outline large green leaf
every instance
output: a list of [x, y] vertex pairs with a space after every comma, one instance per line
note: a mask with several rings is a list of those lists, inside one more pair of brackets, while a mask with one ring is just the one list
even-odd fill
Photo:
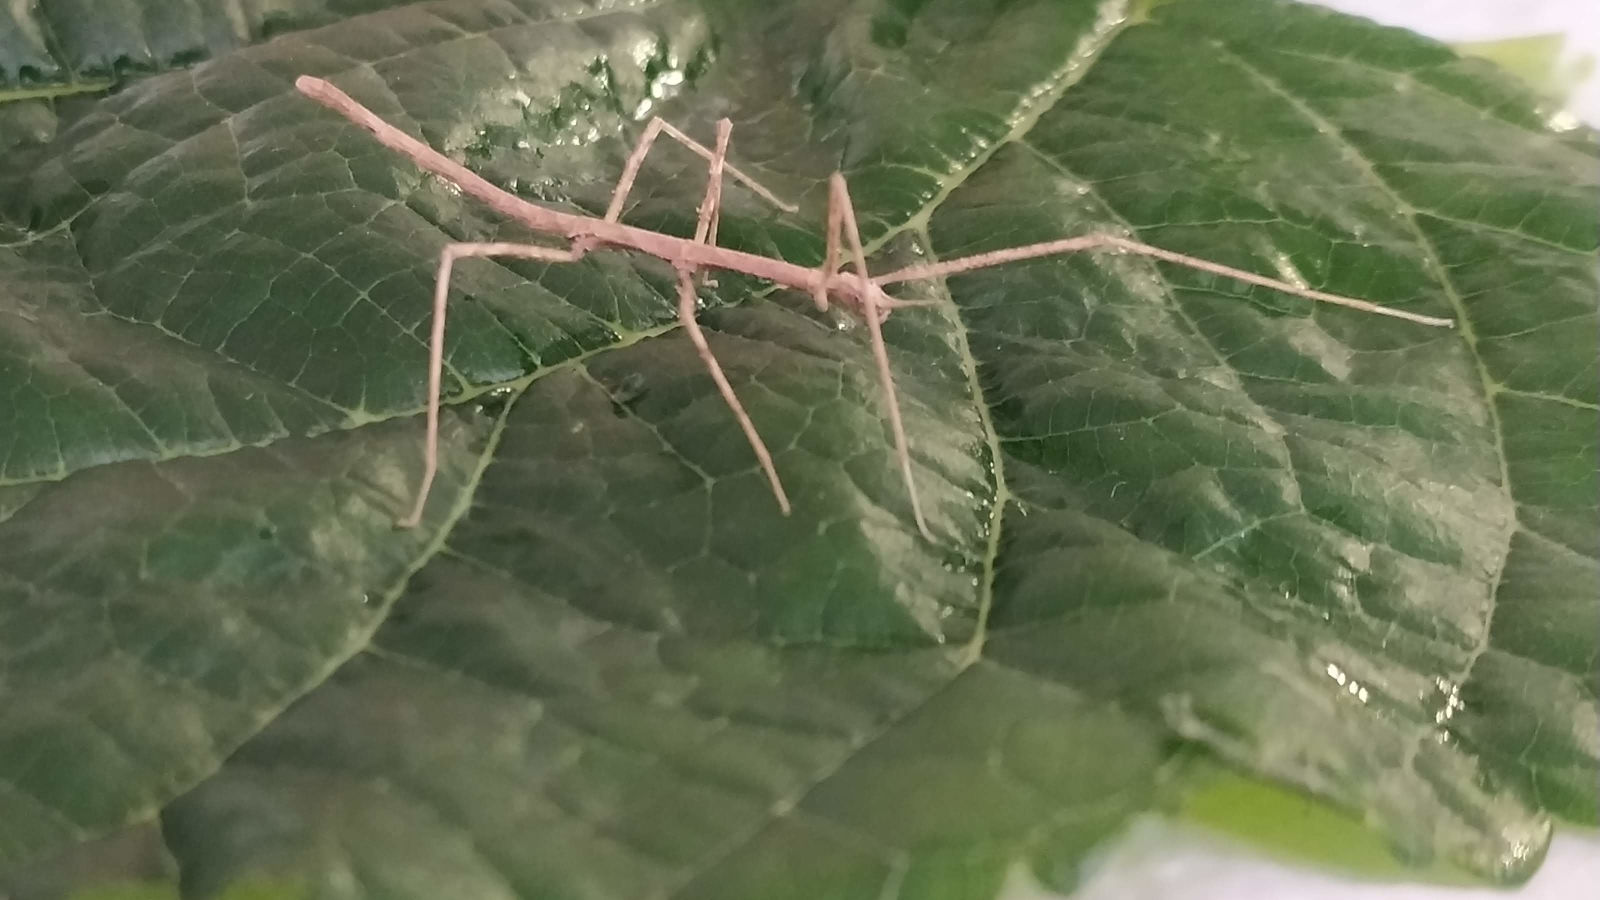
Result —
[[[0, 162], [0, 861], [14, 863], [157, 813], [188, 888], [201, 895], [243, 878], [401, 896], [991, 896], [1016, 863], [1066, 887], [1084, 850], [1150, 801], [1174, 747], [1194, 747], [1357, 812], [1413, 859], [1439, 855], [1496, 878], [1522, 878], [1541, 857], [1551, 813], [1592, 821], [1598, 768], [1594, 137], [1555, 129], [1510, 81], [1416, 37], [1310, 9], [1251, 0], [1130, 7], [1115, 2], [732, 4], [445, 0], [359, 15], [134, 84]], [[935, 543], [910, 526], [862, 330], [734, 274], [705, 289], [713, 345], [775, 454], [797, 510], [781, 517], [741, 436], [673, 320], [668, 267], [612, 252], [564, 267], [473, 260], [459, 268], [450, 331], [444, 479], [418, 532], [391, 529], [418, 477], [425, 327], [433, 261], [445, 240], [524, 237], [290, 88], [303, 72], [330, 78], [387, 117], [528, 198], [600, 210], [643, 117], [659, 112], [698, 135], [730, 115], [736, 161], [803, 210], [787, 216], [730, 187], [723, 241], [808, 264], [820, 259], [824, 177], [847, 174], [878, 268], [1098, 229], [1460, 321], [1448, 332], [1327, 308], [1141, 259], [1107, 255], [1041, 260], [910, 288], [936, 305], [897, 313], [887, 328]], [[704, 179], [692, 155], [662, 147], [638, 187], [629, 221], [685, 233]]]
[[57, 95], [69, 91], [108, 86], [111, 77], [130, 72], [163, 71], [250, 44], [270, 35], [325, 24], [345, 16], [399, 5], [404, 0], [254, 0], [248, 3], [231, 2], [207, 3], [190, 0], [115, 0], [109, 3], [90, 0], [32, 0], [0, 7], [0, 100], [10, 95]]

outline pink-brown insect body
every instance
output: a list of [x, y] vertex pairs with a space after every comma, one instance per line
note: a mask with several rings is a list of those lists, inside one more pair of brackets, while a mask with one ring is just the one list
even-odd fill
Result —
[[[784, 515], [791, 508], [770, 453], [721, 369], [695, 319], [694, 274], [703, 269], [737, 271], [809, 294], [821, 310], [837, 299], [866, 322], [913, 519], [921, 534], [933, 541], [916, 489], [911, 458], [880, 324], [894, 308], [921, 304], [892, 298], [881, 290], [884, 284], [946, 276], [1032, 258], [1095, 250], [1136, 254], [1318, 301], [1433, 326], [1451, 327], [1454, 321], [1319, 291], [1135, 241], [1116, 234], [1096, 233], [903, 268], [874, 278], [869, 275], [853, 208], [843, 176], [836, 172], [830, 179], [824, 261], [816, 269], [715, 245], [724, 172], [785, 211], [798, 211], [726, 161], [731, 122], [720, 120], [715, 150], [702, 146], [658, 117], [650, 122], [627, 161], [604, 219], [548, 209], [518, 198], [386, 122], [333, 85], [313, 76], [300, 76], [297, 89], [372, 133], [380, 142], [510, 218], [533, 229], [569, 240], [568, 248], [502, 243], [452, 243], [443, 248], [438, 273], [429, 346], [429, 394], [423, 476], [413, 509], [399, 524], [418, 525], [436, 472], [443, 347], [449, 281], [454, 259], [478, 256], [507, 256], [569, 263], [598, 248], [632, 249], [660, 258], [678, 270], [678, 318], [750, 444]], [[625, 225], [619, 221], [626, 197], [649, 148], [659, 134], [666, 134], [709, 161], [709, 177], [693, 240]], [[855, 272], [836, 271], [843, 237]]]
[[388, 123], [329, 82], [304, 74], [296, 80], [297, 89], [372, 133], [378, 141], [412, 160], [421, 168], [452, 183], [500, 213], [535, 230], [585, 242], [587, 246], [638, 250], [673, 264], [741, 272], [811, 294], [819, 285], [854, 309], [862, 308], [860, 278], [839, 272], [824, 278], [818, 270], [776, 259], [626, 225], [611, 218], [601, 219], [542, 207], [511, 194]]

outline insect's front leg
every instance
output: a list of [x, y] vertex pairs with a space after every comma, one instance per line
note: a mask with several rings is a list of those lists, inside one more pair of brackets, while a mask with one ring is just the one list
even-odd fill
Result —
[[[913, 265], [878, 277], [875, 281], [878, 285], [948, 276], [1015, 262], [1057, 255], [1099, 250], [1135, 254], [1316, 301], [1436, 327], [1455, 327], [1454, 319], [1427, 315], [1383, 305], [1362, 299], [1333, 294], [1158, 247], [1110, 233], [1095, 233], [982, 253], [933, 263]], [[909, 301], [895, 301], [903, 305]]]
[[567, 249], [508, 243], [450, 243], [442, 249], [436, 279], [429, 343], [429, 373], [424, 454], [424, 471], [412, 511], [396, 523], [401, 527], [409, 528], [419, 525], [438, 467], [438, 444], [444, 339], [449, 286], [454, 264], [457, 259], [472, 257], [511, 257], [544, 260], [550, 262], [571, 262], [581, 258], [589, 249], [576, 241]]

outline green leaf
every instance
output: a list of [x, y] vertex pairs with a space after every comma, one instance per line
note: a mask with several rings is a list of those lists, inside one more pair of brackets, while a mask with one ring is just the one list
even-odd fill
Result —
[[7, 873], [4, 886], [8, 896], [23, 900], [58, 898], [65, 900], [175, 900], [180, 896], [176, 863], [167, 851], [158, 826], [152, 822], [131, 827], [71, 846], [62, 852], [42, 858], [19, 870]]
[[[0, 865], [158, 815], [188, 895], [244, 890], [436, 896], [992, 896], [1016, 865], [1067, 889], [1086, 850], [1155, 800], [1176, 753], [1197, 749], [1359, 815], [1410, 861], [1445, 859], [1502, 881], [1524, 878], [1542, 856], [1552, 814], [1592, 822], [1600, 760], [1597, 711], [1596, 172], [1593, 134], [1551, 129], [1515, 82], [1411, 35], [1306, 7], [1251, 0], [1132, 7], [1114, 2], [734, 4], [445, 1], [361, 14], [141, 82], [89, 105], [0, 163], [0, 798]], [[863, 328], [731, 272], [703, 288], [711, 344], [773, 451], [796, 511], [780, 516], [742, 436], [673, 318], [670, 266], [607, 251], [566, 266], [469, 259], [456, 270], [447, 351], [444, 473], [418, 531], [391, 528], [417, 486], [432, 267], [445, 241], [529, 238], [291, 89], [302, 72], [331, 79], [384, 116], [522, 196], [572, 210], [601, 211], [643, 118], [658, 112], [696, 136], [730, 116], [735, 162], [802, 210], [789, 216], [730, 186], [720, 241], [811, 266], [821, 259], [826, 175], [847, 175], [876, 270], [1097, 230], [1459, 322], [1450, 332], [1331, 308], [1134, 256], [1054, 257], [906, 288], [934, 305], [898, 311], [885, 328], [935, 542], [918, 537], [900, 482]], [[662, 145], [631, 196], [628, 222], [679, 234], [691, 232], [704, 163]]]
[[128, 0], [108, 6], [84, 0], [39, 0], [0, 8], [0, 101], [34, 93], [57, 95], [88, 87], [105, 88], [112, 78], [130, 72], [156, 72], [181, 67], [258, 41], [270, 35], [325, 24], [352, 14], [401, 5], [400, 0], [262, 0], [250, 3], [203, 4], [177, 0]]

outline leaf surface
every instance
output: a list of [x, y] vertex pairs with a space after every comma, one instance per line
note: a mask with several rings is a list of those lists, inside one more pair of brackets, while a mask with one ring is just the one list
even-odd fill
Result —
[[199, 3], [194, 0], [127, 0], [107, 6], [84, 0], [41, 0], [11, 5], [0, 11], [0, 89], [20, 84], [23, 92], [45, 93], [126, 74], [173, 69], [256, 42], [273, 34], [326, 24], [342, 17], [398, 5], [397, 0], [255, 0], [248, 2]]
[[[141, 82], [80, 114], [47, 144], [1, 165], [0, 318], [0, 548], [0, 795], [10, 798], [0, 858], [16, 861], [157, 812], [186, 884], [205, 894], [253, 874], [395, 895], [992, 896], [1017, 863], [1066, 888], [1085, 849], [1153, 799], [1175, 738], [1359, 813], [1414, 859], [1440, 855], [1501, 880], [1526, 876], [1549, 838], [1549, 813], [1592, 819], [1597, 767], [1595, 142], [1557, 129], [1503, 77], [1413, 36], [1311, 9], [1247, 0], [1131, 9], [1117, 3], [736, 5], [556, 3], [397, 5]], [[796, 512], [779, 516], [747, 447], [673, 318], [668, 266], [615, 252], [563, 267], [474, 259], [458, 268], [448, 336], [446, 475], [418, 532], [389, 528], [415, 486], [432, 263], [444, 241], [525, 238], [289, 88], [300, 72], [330, 78], [390, 120], [527, 198], [597, 213], [644, 118], [658, 112], [696, 135], [732, 117], [735, 161], [802, 210], [787, 216], [730, 187], [721, 241], [815, 265], [829, 171], [846, 172], [877, 269], [1100, 230], [1459, 322], [1450, 332], [1337, 310], [1134, 256], [1060, 256], [906, 287], [934, 306], [897, 312], [886, 328], [935, 543], [917, 537], [894, 463], [864, 330], [731, 272], [702, 290], [712, 345], [775, 455]], [[689, 233], [704, 164], [662, 145], [631, 196], [629, 222]]]

